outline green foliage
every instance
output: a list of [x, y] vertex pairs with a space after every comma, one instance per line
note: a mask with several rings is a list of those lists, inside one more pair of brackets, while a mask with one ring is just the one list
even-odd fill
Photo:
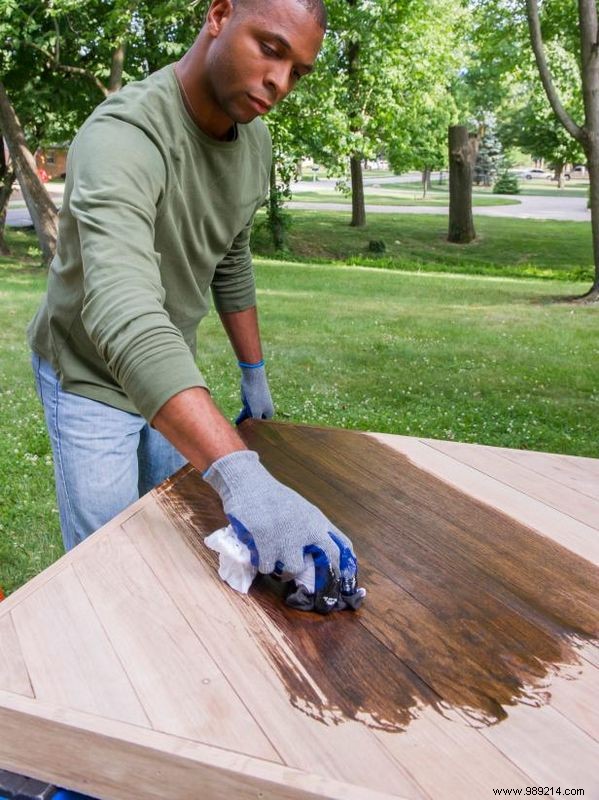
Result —
[[454, 120], [456, 112], [448, 89], [461, 66], [459, 38], [463, 17], [461, 3], [454, 0], [381, 0], [375, 4], [368, 0], [329, 0], [329, 27], [315, 72], [297, 88], [280, 109], [280, 114], [290, 121], [287, 151], [297, 156], [311, 156], [334, 176], [347, 178], [349, 157], [357, 153], [361, 159], [373, 159], [386, 151], [399, 169], [442, 166], [446, 161], [447, 125]]
[[[561, 168], [564, 164], [584, 161], [583, 151], [579, 143], [570, 136], [557, 119], [550, 105], [540, 81], [536, 67], [529, 57], [527, 68], [520, 68], [520, 81], [511, 88], [511, 105], [505, 109], [501, 135], [503, 141], [510, 146], [516, 146], [536, 159], [543, 159], [547, 165]], [[546, 48], [552, 67], [552, 73], [564, 107], [574, 119], [583, 120], [582, 92], [579, 69], [575, 56], [557, 42], [550, 42]]]
[[506, 170], [500, 174], [493, 187], [493, 192], [496, 194], [520, 194], [520, 189], [519, 182], [516, 176]]
[[124, 82], [140, 79], [183, 54], [197, 33], [207, 2], [190, 3], [185, 0], [165, 0], [130, 3], [124, 0], [108, 3], [102, 0], [27, 0], [17, 3], [13, 0], [0, 0], [0, 37], [6, 44], [0, 52], [0, 74], [28, 136], [30, 149], [35, 150], [36, 145], [69, 141], [96, 104], [102, 101], [109, 86], [113, 54], [120, 45], [125, 47]]
[[479, 144], [474, 169], [474, 182], [478, 185], [490, 186], [500, 169], [503, 157], [502, 150], [502, 146], [500, 141], [491, 125], [487, 125], [481, 138]]

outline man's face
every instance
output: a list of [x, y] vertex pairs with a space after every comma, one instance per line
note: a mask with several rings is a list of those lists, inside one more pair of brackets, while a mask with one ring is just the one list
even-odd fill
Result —
[[230, 0], [216, 0], [211, 7], [207, 22], [211, 38], [206, 64], [208, 87], [216, 106], [231, 121], [244, 124], [267, 112], [290, 92], [301, 78], [310, 71], [322, 43], [323, 32], [313, 15], [296, 0], [274, 0], [262, 3], [238, 5], [231, 11]]

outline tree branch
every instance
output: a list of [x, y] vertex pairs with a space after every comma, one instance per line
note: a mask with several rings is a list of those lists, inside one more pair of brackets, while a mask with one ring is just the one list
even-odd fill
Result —
[[541, 80], [550, 104], [558, 119], [571, 136], [582, 144], [585, 139], [584, 131], [569, 115], [562, 104], [553, 81], [545, 55], [540, 24], [537, 0], [526, 0], [527, 17], [532, 46]]
[[56, 36], [55, 47], [55, 56], [54, 58], [56, 63], [60, 63], [60, 31], [58, 21], [56, 17], [54, 17], [54, 23]]
[[92, 73], [84, 68], [61, 64], [57, 60], [55, 56], [39, 45], [33, 42], [26, 40], [22, 40], [23, 43], [40, 52], [47, 58], [51, 66], [54, 70], [66, 73], [81, 75], [91, 80], [102, 93], [107, 98], [110, 92], [106, 86]]

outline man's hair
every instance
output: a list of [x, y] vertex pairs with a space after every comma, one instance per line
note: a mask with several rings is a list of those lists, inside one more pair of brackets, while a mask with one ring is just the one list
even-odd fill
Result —
[[[326, 31], [327, 25], [327, 11], [324, 0], [295, 0], [301, 5], [313, 16], [323, 31]], [[233, 6], [252, 6], [263, 7], [268, 4], [269, 0], [231, 0]]]

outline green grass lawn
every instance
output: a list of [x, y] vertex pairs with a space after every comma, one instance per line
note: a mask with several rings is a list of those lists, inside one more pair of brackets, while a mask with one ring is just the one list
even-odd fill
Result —
[[[599, 456], [599, 375], [594, 367], [599, 357], [599, 313], [597, 308], [554, 302], [555, 298], [584, 291], [584, 283], [406, 272], [346, 266], [292, 263], [257, 259], [256, 269], [265, 353], [279, 419], [300, 422], [593, 456]], [[4, 324], [0, 347], [1, 439], [4, 445], [0, 454], [0, 586], [10, 592], [62, 554], [53, 485], [51, 456], [40, 407], [33, 388], [24, 330], [44, 290], [45, 278], [32, 234], [10, 234], [16, 257], [0, 260], [0, 287]], [[238, 371], [215, 313], [210, 315], [199, 328], [199, 362], [218, 404], [230, 418], [238, 412]], [[542, 266], [546, 235], [541, 223], [535, 262]], [[564, 224], [561, 250], [572, 251], [568, 224]], [[499, 244], [486, 252], [490, 264], [502, 249]], [[527, 247], [532, 247], [535, 224], [531, 223]]]
[[[422, 199], [422, 192], [415, 191], [409, 192], [405, 191], [401, 193], [390, 191], [372, 190], [365, 187], [365, 204], [393, 206], [443, 206], [448, 204], [448, 194], [429, 195], [426, 199]], [[292, 200], [299, 202], [314, 202], [351, 204], [351, 197], [344, 193], [333, 191], [302, 191], [295, 190]], [[518, 204], [517, 200], [495, 195], [481, 196], [473, 195], [473, 206], [487, 206], [510, 205]]]
[[[578, 179], [564, 183], [564, 189], [558, 189], [557, 183], [547, 180], [533, 180], [519, 179], [520, 194], [530, 196], [569, 197], [588, 197], [589, 183]], [[421, 183], [415, 182], [399, 181], [380, 185], [386, 189], [393, 189], [406, 191], [421, 192]], [[447, 181], [440, 183], [434, 177], [429, 193], [440, 195], [448, 197], [449, 189]], [[497, 197], [497, 195], [492, 195], [492, 187], [473, 186], [473, 197], [489, 195]]]
[[[447, 217], [443, 215], [397, 215], [368, 213], [366, 229], [349, 227], [349, 212], [294, 211], [289, 232], [289, 251], [285, 257], [294, 260], [338, 261], [405, 271], [433, 271], [513, 277], [526, 276], [568, 280], [591, 280], [593, 271], [590, 226], [584, 222], [565, 222], [478, 217], [475, 221], [478, 239], [469, 245], [455, 245], [447, 242]], [[274, 255], [264, 224], [258, 224], [253, 237], [254, 252], [269, 257]], [[385, 242], [386, 252], [380, 256], [370, 254], [368, 247], [371, 240]]]

